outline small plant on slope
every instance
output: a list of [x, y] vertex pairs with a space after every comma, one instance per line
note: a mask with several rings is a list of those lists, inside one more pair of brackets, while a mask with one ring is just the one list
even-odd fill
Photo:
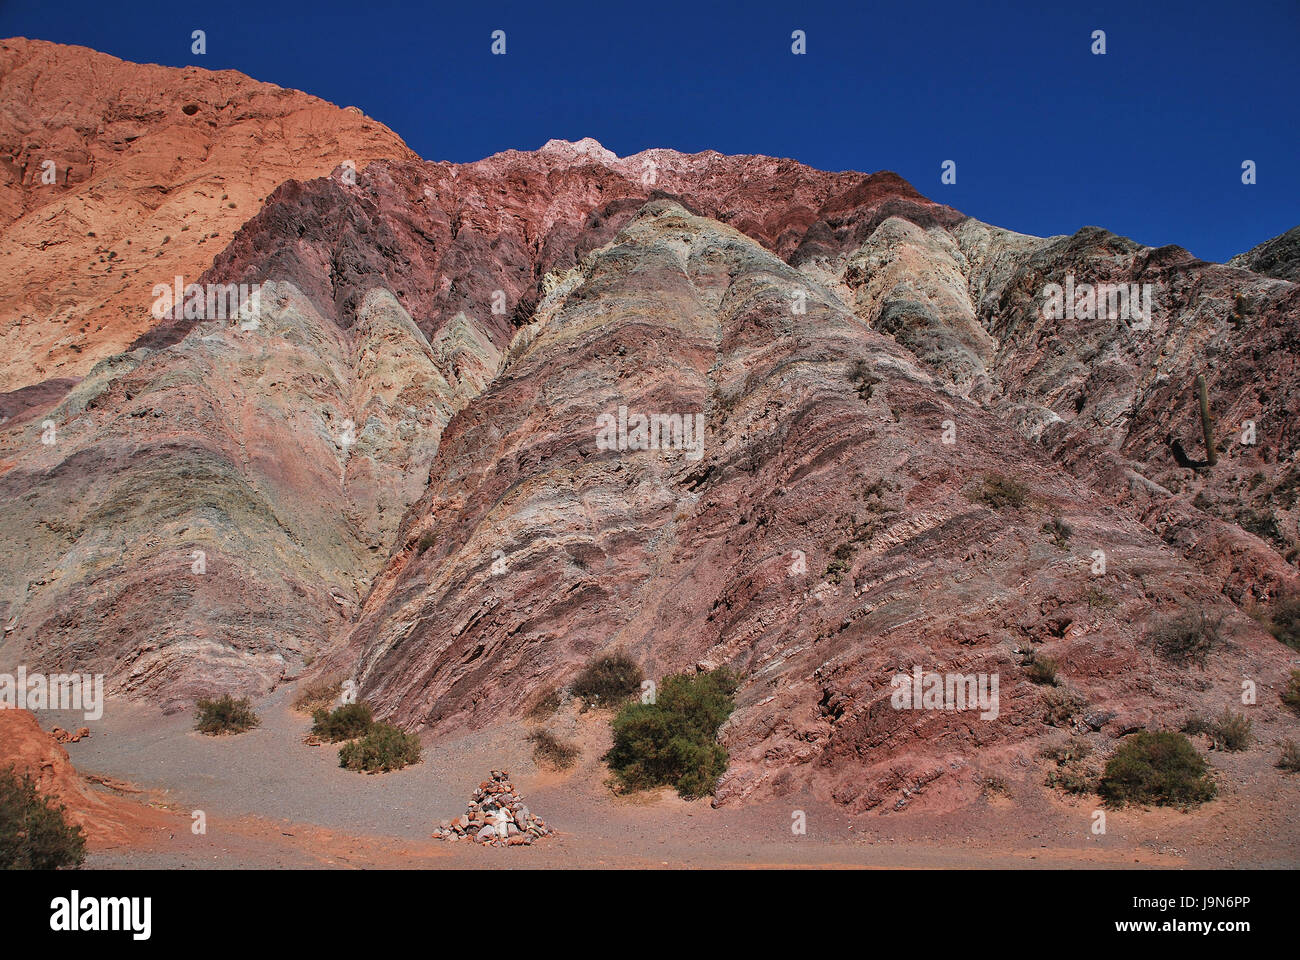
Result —
[[329, 742], [336, 742], [357, 738], [367, 733], [373, 723], [373, 710], [367, 703], [343, 704], [332, 711], [325, 708], [317, 709], [313, 715], [312, 735]]
[[643, 679], [642, 671], [635, 661], [622, 651], [617, 651], [611, 654], [599, 656], [588, 662], [571, 686], [572, 693], [590, 705], [611, 706], [616, 705], [638, 691]]
[[1156, 733], [1143, 731], [1128, 737], [1108, 760], [1099, 785], [1099, 793], [1111, 804], [1122, 807], [1125, 803], [1188, 806], [1211, 800], [1216, 791], [1207, 763], [1184, 734], [1165, 732]]
[[382, 721], [373, 723], [363, 737], [345, 744], [339, 752], [340, 766], [347, 769], [369, 773], [391, 772], [420, 761], [421, 749], [418, 737]]
[[613, 720], [614, 744], [604, 758], [621, 788], [633, 790], [673, 785], [683, 797], [692, 798], [711, 794], [727, 766], [728, 752], [717, 740], [717, 731], [733, 711], [737, 678], [724, 668], [709, 673], [672, 675], [663, 680], [654, 703], [635, 703], [625, 706]]
[[205, 698], [196, 701], [195, 729], [199, 732], [208, 735], [215, 736], [241, 733], [258, 726], [261, 722], [252, 709], [248, 698], [238, 700], [227, 694], [215, 699]]

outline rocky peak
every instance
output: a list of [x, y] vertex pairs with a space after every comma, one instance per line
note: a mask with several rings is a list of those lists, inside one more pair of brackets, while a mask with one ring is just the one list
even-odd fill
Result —
[[585, 137], [575, 142], [558, 139], [550, 139], [538, 152], [548, 157], [563, 159], [569, 163], [593, 160], [608, 165], [618, 161], [617, 155], [605, 148], [595, 138]]

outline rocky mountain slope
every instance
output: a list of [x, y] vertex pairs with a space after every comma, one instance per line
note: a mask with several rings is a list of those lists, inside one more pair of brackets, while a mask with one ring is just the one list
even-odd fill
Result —
[[[256, 320], [171, 315], [123, 323], [91, 365], [61, 361], [56, 307], [31, 301], [0, 424], [0, 614], [7, 627], [0, 663], [106, 672], [111, 690], [179, 706], [206, 692], [260, 693], [299, 675], [355, 679], [384, 716], [433, 734], [516, 719], [597, 651], [626, 648], [651, 676], [725, 663], [745, 676], [724, 736], [733, 760], [718, 793], [721, 803], [810, 789], [855, 811], [901, 802], [940, 778], [965, 785], [1020, 744], [1072, 726], [1113, 735], [1235, 702], [1243, 676], [1256, 682], [1270, 717], [1293, 655], [1248, 615], [1296, 587], [1297, 286], [1286, 278], [1197, 261], [1180, 248], [1149, 249], [1094, 228], [1043, 240], [985, 225], [925, 198], [895, 174], [823, 173], [788, 160], [652, 150], [620, 159], [590, 139], [459, 164], [419, 162], [372, 120], [335, 129], [340, 152], [381, 157], [349, 174], [326, 148], [299, 162], [293, 124], [251, 116], [244, 122], [263, 155], [292, 157], [297, 170], [267, 162], [264, 205], [215, 239], [199, 283], [261, 285]], [[913, 669], [1000, 677], [999, 713], [893, 710], [890, 680]], [[1185, 608], [1221, 617], [1230, 642], [1194, 668], [1155, 655], [1151, 631]], [[702, 419], [702, 441], [660, 449], [609, 449], [599, 423], [621, 411]], [[1080, 283], [1148, 284], [1150, 311], [1044, 313], [1048, 288]], [[141, 180], [86, 180], [134, 238], [148, 217], [124, 201], [159, 171], [142, 167]], [[251, 80], [166, 70], [175, 103], [201, 102], [197, 92]], [[1205, 375], [1218, 461], [1205, 466], [1193, 382]], [[1032, 652], [1061, 663], [1061, 688], [1033, 685], [1023, 669]], [[114, 305], [117, 287], [67, 293], [73, 312]], [[29, 121], [25, 148], [35, 157], [65, 126]], [[159, 260], [131, 283], [169, 283], [174, 269]], [[4, 228], [71, 201], [72, 185]], [[256, 84], [256, 103], [301, 97]]]
[[100, 360], [120, 352], [156, 322], [150, 312], [153, 285], [180, 275], [193, 282], [275, 187], [289, 179], [324, 176], [346, 161], [359, 168], [375, 158], [414, 158], [396, 134], [352, 108], [342, 109], [311, 96], [253, 80], [236, 72], [132, 64], [88, 49], [19, 38], [0, 40], [0, 259], [0, 391], [9, 391], [55, 377], [82, 377]]
[[1234, 257], [1229, 261], [1229, 265], [1240, 267], [1267, 276], [1294, 282], [1300, 279], [1300, 225], [1277, 237], [1266, 241], [1247, 251]]

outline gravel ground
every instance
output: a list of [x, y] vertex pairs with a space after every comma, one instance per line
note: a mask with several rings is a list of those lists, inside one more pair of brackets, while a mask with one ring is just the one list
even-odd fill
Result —
[[[1295, 867], [1300, 864], [1300, 827], [1295, 816], [1300, 777], [1287, 777], [1269, 766], [1272, 748], [1264, 745], [1247, 754], [1214, 754], [1224, 798], [1190, 813], [1169, 810], [1109, 812], [1106, 835], [1091, 834], [1095, 802], [1065, 799], [1041, 786], [1041, 770], [1027, 769], [1023, 782], [1007, 784], [1008, 796], [996, 795], [954, 812], [927, 812], [924, 808], [846, 818], [839, 810], [807, 799], [715, 811], [707, 801], [684, 802], [669, 791], [619, 798], [607, 789], [599, 757], [607, 745], [607, 716], [564, 711], [547, 722], [559, 735], [582, 746], [583, 758], [574, 769], [561, 773], [537, 768], [525, 738], [531, 726], [512, 723], [425, 743], [424, 762], [396, 773], [369, 777], [339, 768], [336, 745], [306, 746], [309, 719], [288, 708], [290, 693], [283, 689], [256, 706], [263, 725], [237, 737], [210, 738], [194, 733], [189, 714], [166, 716], [147, 706], [111, 703], [89, 739], [66, 746], [82, 774], [105, 776], [144, 788], [155, 804], [175, 812], [175, 827], [124, 848], [91, 851], [88, 867], [293, 867], [748, 867], [771, 866], [919, 867]], [[468, 842], [448, 843], [429, 838], [431, 826], [461, 814], [473, 790], [491, 769], [507, 769], [529, 807], [560, 833], [529, 848], [484, 848]], [[191, 813], [204, 810], [209, 829], [198, 837], [190, 831]], [[42, 725], [81, 726], [79, 718], [43, 714]], [[792, 811], [806, 812], [807, 835], [791, 833]]]

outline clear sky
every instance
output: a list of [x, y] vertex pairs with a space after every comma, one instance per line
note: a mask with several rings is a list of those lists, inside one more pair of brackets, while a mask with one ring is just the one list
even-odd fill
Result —
[[[602, 3], [430, 3], [228, 0], [219, 3], [81, 0], [0, 0], [0, 33], [85, 45], [133, 61], [233, 69], [363, 110], [388, 125], [426, 159], [470, 161], [507, 148], [536, 149], [548, 139], [592, 136], [621, 156], [650, 147], [788, 156], [822, 169], [896, 170], [925, 194], [993, 224], [1037, 235], [1067, 233], [1095, 224], [1151, 245], [1178, 243], [1205, 259], [1222, 260], [1300, 223], [1300, 0], [1255, 2], [929, 2], [857, 3], [612, 0]], [[206, 31], [206, 55], [191, 54], [191, 31]], [[491, 54], [491, 33], [506, 31], [506, 55]], [[1244, 160], [1256, 161], [1257, 184], [1241, 184]], [[956, 184], [939, 181], [945, 160], [956, 161]], [[1094, 56], [1092, 32], [1105, 30], [1107, 53]], [[791, 52], [795, 29], [806, 32], [806, 55]]]

